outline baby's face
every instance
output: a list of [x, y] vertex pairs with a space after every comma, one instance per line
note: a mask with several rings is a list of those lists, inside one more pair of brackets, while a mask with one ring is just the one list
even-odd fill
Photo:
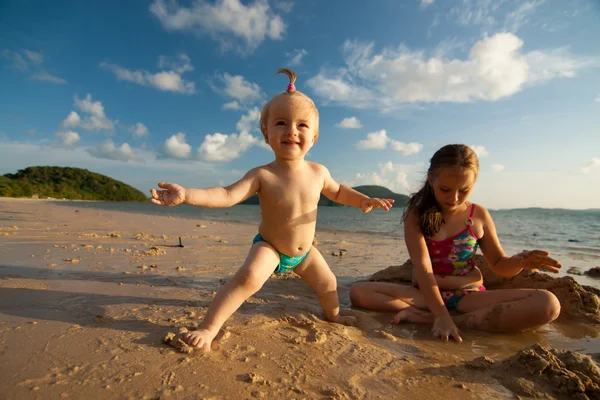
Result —
[[316, 139], [316, 135], [318, 122], [314, 111], [314, 107], [308, 100], [301, 98], [291, 98], [287, 96], [281, 96], [273, 101], [270, 107], [265, 132], [264, 132], [267, 143], [271, 146], [277, 157], [288, 160], [303, 158], [313, 145]]

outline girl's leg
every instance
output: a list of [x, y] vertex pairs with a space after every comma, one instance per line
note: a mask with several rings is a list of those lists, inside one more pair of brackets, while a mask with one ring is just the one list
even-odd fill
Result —
[[351, 287], [350, 294], [350, 299], [353, 305], [357, 307], [374, 310], [395, 311], [400, 311], [409, 308], [427, 309], [423, 296], [417, 288], [410, 286], [384, 282], [358, 282]]
[[457, 325], [482, 330], [504, 332], [519, 332], [542, 326], [555, 320], [560, 315], [560, 304], [555, 295], [546, 290], [526, 289], [505, 289], [476, 292], [472, 292], [461, 299], [457, 304], [457, 310], [464, 314], [453, 319]]
[[422, 295], [418, 289], [412, 286], [381, 282], [358, 282], [351, 287], [350, 294], [350, 298], [353, 305], [357, 307], [374, 310], [395, 311], [399, 311], [391, 322], [396, 323], [404, 322], [421, 323], [433, 322], [430, 312], [420, 310], [423, 309], [427, 310], [427, 306]]
[[241, 305], [247, 299], [259, 290], [273, 272], [279, 262], [279, 254], [272, 246], [264, 241], [253, 244], [244, 264], [230, 280], [219, 290], [211, 303], [203, 320], [198, 330], [187, 333], [184, 337], [184, 341], [190, 345], [210, 352], [212, 342], [224, 323]]
[[295, 268], [294, 272], [310, 285], [316, 293], [325, 315], [327, 321], [348, 325], [354, 325], [357, 321], [356, 317], [352, 316], [341, 316], [340, 312], [336, 277], [330, 269], [327, 263], [319, 251], [313, 246], [307, 256], [300, 265]]

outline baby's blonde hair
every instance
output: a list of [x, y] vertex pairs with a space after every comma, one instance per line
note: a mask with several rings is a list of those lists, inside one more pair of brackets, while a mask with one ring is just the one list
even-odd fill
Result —
[[283, 96], [287, 96], [290, 99], [306, 100], [314, 112], [316, 121], [315, 132], [315, 142], [317, 141], [319, 133], [319, 115], [318, 110], [310, 97], [303, 93], [295, 90], [296, 73], [288, 68], [281, 68], [276, 71], [275, 75], [281, 73], [287, 75], [290, 81], [288, 88], [285, 92], [273, 96], [263, 107], [260, 118], [260, 127], [266, 141], [266, 127], [270, 106], [272, 105], [273, 101]]

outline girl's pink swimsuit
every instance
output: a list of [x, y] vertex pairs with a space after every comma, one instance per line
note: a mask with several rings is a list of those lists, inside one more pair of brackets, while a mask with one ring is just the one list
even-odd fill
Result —
[[[475, 209], [475, 204], [472, 204], [470, 215], [465, 221], [466, 226], [464, 230], [453, 236], [440, 241], [436, 241], [429, 238], [425, 238], [431, 261], [433, 273], [437, 275], [449, 275], [462, 276], [467, 274], [475, 267], [473, 259], [476, 253], [478, 246], [478, 239], [472, 229], [473, 221], [472, 217]], [[477, 291], [484, 291], [485, 287], [482, 285], [453, 290], [441, 290], [440, 292], [445, 305], [449, 309], [454, 308], [461, 298], [470, 293]]]

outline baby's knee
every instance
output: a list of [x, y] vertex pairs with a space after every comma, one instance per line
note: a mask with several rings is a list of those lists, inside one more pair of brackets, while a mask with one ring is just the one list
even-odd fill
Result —
[[250, 271], [246, 271], [236, 276], [236, 281], [238, 285], [249, 291], [256, 292], [261, 289], [265, 282], [265, 280], [257, 274]]
[[534, 292], [537, 305], [536, 309], [538, 310], [540, 318], [543, 319], [542, 323], [549, 323], [555, 320], [559, 317], [561, 309], [560, 301], [558, 299], [552, 292], [545, 290], [538, 290]]
[[315, 291], [319, 294], [323, 294], [337, 291], [337, 281], [335, 276], [332, 272], [323, 279], [319, 281], [315, 288]]

